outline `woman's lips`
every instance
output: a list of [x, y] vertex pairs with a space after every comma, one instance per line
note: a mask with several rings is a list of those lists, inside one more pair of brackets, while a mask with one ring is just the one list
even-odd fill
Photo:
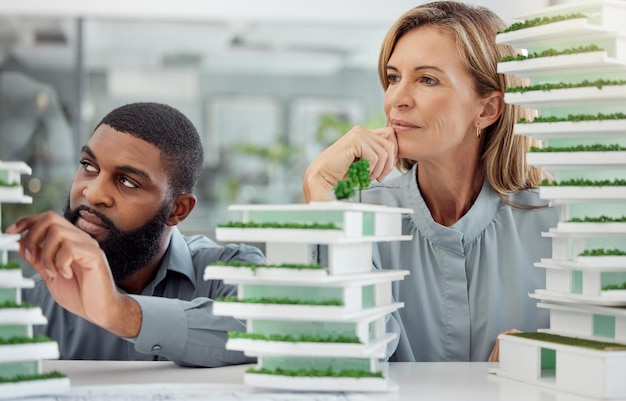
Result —
[[396, 133], [398, 133], [410, 131], [415, 129], [419, 127], [416, 125], [403, 120], [391, 120], [391, 123], [392, 127]]
[[93, 214], [83, 210], [79, 212], [80, 217], [77, 219], [76, 224], [79, 228], [91, 235], [95, 237], [107, 231], [109, 227], [99, 218]]

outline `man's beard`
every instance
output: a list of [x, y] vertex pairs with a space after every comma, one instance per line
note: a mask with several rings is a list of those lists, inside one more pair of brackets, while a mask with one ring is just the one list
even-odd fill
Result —
[[120, 230], [105, 216], [101, 213], [85, 206], [80, 206], [72, 210], [68, 199], [64, 214], [65, 218], [73, 224], [75, 224], [81, 210], [85, 210], [101, 219], [108, 229], [108, 234], [99, 244], [106, 256], [113, 277], [116, 282], [126, 279], [151, 262], [160, 249], [160, 241], [162, 237], [167, 219], [170, 214], [170, 205], [164, 204], [154, 217], [141, 227], [132, 231], [124, 232]]

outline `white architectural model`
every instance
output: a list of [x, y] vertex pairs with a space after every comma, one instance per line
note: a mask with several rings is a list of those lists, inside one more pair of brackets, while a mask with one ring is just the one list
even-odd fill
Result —
[[[402, 214], [413, 210], [357, 203], [339, 202], [313, 202], [309, 204], [275, 205], [234, 205], [229, 210], [243, 211], [243, 222], [217, 228], [216, 237], [221, 241], [261, 242], [266, 244], [267, 266], [207, 266], [204, 279], [222, 279], [239, 287], [236, 299], [216, 300], [213, 313], [247, 320], [247, 333], [229, 333], [228, 349], [244, 351], [247, 355], [257, 357], [257, 366], [245, 373], [244, 382], [253, 386], [297, 390], [328, 391], [385, 391], [398, 389], [387, 377], [386, 364], [378, 361], [386, 356], [386, 347], [397, 335], [385, 332], [385, 321], [388, 314], [404, 305], [392, 300], [391, 287], [393, 281], [402, 280], [409, 271], [401, 270], [372, 271], [372, 242], [406, 240], [412, 237], [402, 235]], [[315, 263], [319, 247], [327, 247], [328, 261], [326, 267]]]
[[517, 123], [516, 133], [543, 140], [546, 151], [528, 153], [528, 163], [544, 167], [553, 174], [556, 185], [548, 183], [540, 188], [540, 197], [563, 207], [561, 222], [544, 235], [552, 238], [552, 258], [540, 260], [535, 266], [546, 269], [546, 289], [538, 289], [531, 296], [540, 301], [538, 306], [550, 310], [550, 328], [539, 332], [500, 336], [500, 358], [499, 375], [581, 395], [602, 398], [626, 398], [626, 213], [626, 23], [626, 1], [598, 1], [561, 4], [521, 18], [533, 22], [533, 26], [497, 34], [496, 42], [528, 50], [529, 59], [500, 62], [498, 71], [530, 78], [531, 90], [508, 92], [504, 101], [538, 110], [538, 116], [533, 123]]
[[[18, 250], [19, 235], [11, 235], [0, 233], [0, 399], [31, 396], [50, 393], [69, 388], [69, 380], [58, 373], [42, 374], [41, 359], [54, 359], [59, 357], [58, 344], [45, 337], [33, 337], [33, 326], [48, 323], [39, 307], [23, 304], [21, 298], [21, 289], [34, 286], [32, 280], [23, 278], [19, 264], [15, 262], [8, 262], [8, 252]], [[0, 208], [2, 203], [30, 203], [33, 199], [24, 195], [20, 180], [21, 174], [31, 174], [31, 168], [23, 162], [0, 162]]]

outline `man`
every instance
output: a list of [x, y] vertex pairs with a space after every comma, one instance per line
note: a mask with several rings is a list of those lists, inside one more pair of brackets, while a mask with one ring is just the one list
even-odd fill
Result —
[[212, 299], [233, 294], [236, 289], [219, 281], [203, 281], [204, 266], [216, 261], [245, 260], [260, 264], [266, 262], [259, 249], [244, 245], [219, 246], [204, 236], [183, 237], [176, 227], [194, 208], [197, 200], [192, 193], [202, 166], [203, 152], [197, 131], [189, 120], [178, 111], [166, 105], [154, 103], [134, 103], [117, 108], [103, 118], [81, 151], [80, 164], [73, 181], [64, 218], [52, 212], [23, 218], [7, 229], [6, 233], [26, 233], [21, 239], [19, 254], [38, 271], [35, 289], [25, 291], [24, 301], [40, 305], [49, 321], [43, 332], [59, 343], [61, 359], [152, 360], [171, 360], [181, 365], [200, 366], [219, 366], [252, 361], [239, 352], [225, 350], [227, 331], [244, 329], [243, 323], [233, 318], [213, 316]]

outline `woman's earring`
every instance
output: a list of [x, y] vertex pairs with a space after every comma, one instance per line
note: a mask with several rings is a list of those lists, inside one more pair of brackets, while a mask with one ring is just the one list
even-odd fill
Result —
[[482, 134], [482, 129], [481, 129], [479, 124], [477, 124], [476, 127], [476, 136], [479, 140], [481, 138]]

